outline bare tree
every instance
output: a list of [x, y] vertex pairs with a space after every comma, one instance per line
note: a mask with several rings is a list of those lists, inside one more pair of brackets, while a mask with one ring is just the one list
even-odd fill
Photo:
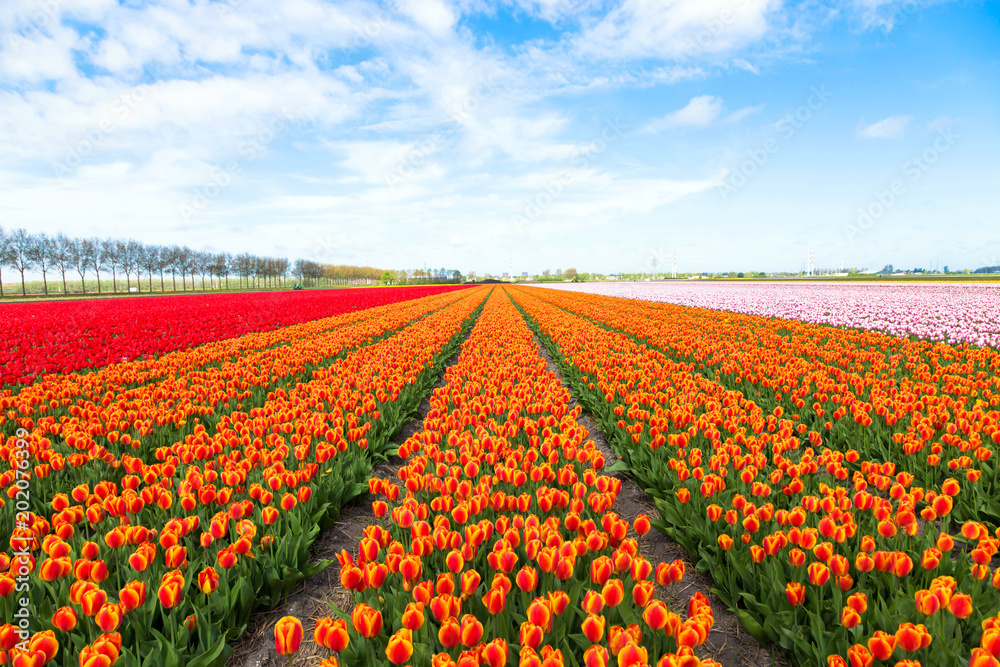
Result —
[[207, 267], [210, 260], [208, 253], [201, 251], [192, 251], [192, 281], [194, 284], [194, 275], [197, 274], [201, 276], [202, 282], [202, 289], [206, 290], [205, 276], [207, 271]]
[[[159, 266], [159, 255], [160, 247], [151, 245], [141, 245], [139, 253], [138, 264], [141, 268], [145, 269], [148, 275], [149, 292], [153, 291], [152, 283], [153, 279], [153, 273]], [[161, 280], [161, 291], [162, 289], [162, 278]], [[138, 280], [138, 270], [137, 272], [137, 282]]]
[[175, 247], [175, 264], [182, 274], [182, 291], [186, 291], [186, 277], [191, 261], [191, 249], [186, 246], [182, 247]]
[[246, 287], [249, 287], [249, 277], [252, 271], [252, 256], [248, 253], [242, 253], [233, 258], [234, 268], [240, 279], [240, 288], [244, 287], [244, 282], [246, 282]]
[[101, 291], [100, 271], [105, 268], [107, 263], [111, 261], [114, 267], [114, 262], [115, 252], [113, 247], [109, 249], [105, 247], [106, 242], [96, 238], [89, 241], [90, 251], [89, 258], [97, 280], [97, 290], [99, 295]]
[[4, 297], [2, 277], [2, 267], [8, 265], [10, 256], [10, 248], [9, 237], [2, 227], [0, 227], [0, 298]]
[[122, 242], [119, 248], [121, 267], [126, 274], [127, 282], [127, 291], [131, 292], [131, 274], [134, 270], [137, 275], [137, 290], [141, 293], [141, 286], [138, 286], [138, 270], [139, 272], [138, 257], [141, 248], [141, 244], [133, 239]]
[[172, 291], [176, 292], [176, 273], [179, 267], [179, 261], [180, 250], [179, 246], [175, 245], [166, 249], [161, 253], [161, 257], [165, 263], [165, 267], [171, 272], [173, 286]]
[[73, 241], [71, 252], [71, 263], [76, 269], [81, 279], [82, 292], [86, 295], [85, 275], [93, 264], [92, 256], [97, 250], [94, 241], [89, 239], [77, 239]]
[[[231, 255], [228, 253], [220, 253], [215, 257], [216, 275], [225, 279], [225, 289], [229, 290], [229, 282], [228, 284], [231, 261]], [[220, 288], [221, 286], [221, 279], [220, 281]]]
[[9, 237], [9, 246], [10, 250], [8, 260], [8, 266], [19, 272], [21, 276], [22, 290], [22, 296], [26, 295], [25, 272], [31, 270], [35, 263], [32, 257], [35, 238], [22, 227], [13, 231]]
[[122, 242], [114, 239], [105, 239], [97, 242], [96, 246], [99, 250], [103, 258], [106, 265], [111, 268], [113, 276], [113, 287], [112, 292], [117, 294], [117, 271], [121, 266]]
[[41, 270], [43, 279], [43, 290], [45, 295], [48, 295], [47, 286], [47, 273], [53, 262], [53, 255], [55, 252], [55, 242], [43, 233], [31, 237], [31, 242], [28, 248], [28, 256], [33, 266], [37, 267]]
[[281, 278], [282, 286], [286, 286], [284, 280], [287, 276], [290, 266], [288, 258], [277, 258], [276, 273], [277, 277]]
[[64, 233], [60, 232], [54, 239], [55, 249], [53, 255], [53, 263], [59, 269], [62, 278], [63, 294], [67, 293], [66, 276], [67, 270], [73, 266], [72, 257], [73, 241], [67, 237]]
[[226, 268], [225, 254], [221, 253], [208, 255], [207, 268], [211, 283], [213, 280], [213, 276], [220, 279], [220, 290], [221, 288], [221, 280]]
[[161, 292], [165, 292], [164, 277], [164, 271], [170, 266], [171, 250], [168, 246], [157, 246], [157, 268], [159, 272], [161, 280]]

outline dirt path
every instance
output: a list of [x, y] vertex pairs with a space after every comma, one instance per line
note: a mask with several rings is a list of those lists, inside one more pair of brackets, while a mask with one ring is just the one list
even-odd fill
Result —
[[[296, 665], [317, 665], [321, 659], [329, 656], [329, 651], [319, 648], [311, 638], [316, 619], [334, 615], [328, 604], [333, 604], [345, 612], [350, 612], [354, 605], [352, 593], [340, 586], [339, 567], [335, 561], [331, 566], [297, 586], [284, 603], [269, 611], [259, 611], [252, 614], [246, 634], [234, 645], [234, 653], [227, 662], [227, 667], [263, 667], [287, 665], [287, 658], [279, 658], [274, 648], [274, 623], [286, 615], [294, 616], [302, 620], [306, 639], [296, 657]], [[344, 549], [355, 555], [363, 529], [374, 522], [370, 498], [361, 500], [344, 507], [336, 523], [318, 538], [312, 548], [313, 562], [335, 558]], [[425, 397], [418, 407], [418, 414], [390, 441], [397, 447], [413, 434], [422, 430], [424, 420], [430, 408], [429, 398]], [[372, 477], [394, 479], [403, 462], [397, 456], [373, 469]], [[446, 362], [445, 369], [456, 362], [459, 351]], [[443, 376], [435, 386], [440, 387], [445, 385]]]
[[[284, 603], [272, 610], [255, 612], [246, 633], [237, 643], [226, 667], [267, 667], [287, 664], [287, 660], [279, 657], [274, 649], [273, 632], [274, 622], [289, 614], [302, 620], [307, 639], [296, 657], [297, 664], [316, 665], [328, 652], [316, 646], [311, 637], [315, 620], [332, 614], [329, 603], [348, 613], [353, 606], [352, 594], [340, 586], [339, 567], [335, 564], [296, 587]], [[654, 529], [641, 540], [640, 552], [652, 563], [682, 559], [686, 565], [685, 579], [667, 600], [673, 609], [680, 611], [694, 592], [701, 592], [710, 600], [715, 616], [715, 624], [706, 643], [698, 651], [699, 657], [715, 659], [725, 667], [785, 667], [791, 664], [770, 648], [761, 646], [744, 631], [737, 620], [711, 592], [715, 582], [695, 569], [684, 549]], [[354, 553], [364, 528], [374, 520], [368, 499], [344, 508], [336, 524], [319, 538], [313, 548], [314, 560], [334, 559], [343, 548]], [[652, 498], [638, 487], [629, 473], [609, 473], [623, 481], [615, 508], [618, 514], [631, 522], [639, 514], [657, 515]], [[583, 412], [577, 421], [589, 431], [589, 435], [610, 461], [616, 458], [605, 437], [590, 414]], [[421, 429], [430, 405], [426, 397], [420, 404], [417, 415], [392, 440], [397, 446]], [[392, 459], [374, 469], [372, 476], [394, 478], [402, 463], [400, 459]], [[561, 372], [535, 336], [535, 341], [549, 368], [562, 379]], [[457, 353], [446, 364], [445, 369], [457, 360]], [[445, 385], [443, 375], [437, 387]]]
[[[687, 600], [696, 592], [700, 592], [710, 600], [716, 622], [705, 644], [697, 649], [698, 658], [713, 658], [725, 667], [788, 667], [791, 663], [774, 648], [763, 646], [745, 632], [737, 619], [710, 590], [716, 585], [710, 576], [697, 570], [684, 549], [658, 531], [652, 530], [640, 541], [640, 553], [654, 565], [662, 561], [669, 562], [680, 558], [686, 565], [686, 575], [679, 587], [671, 587], [665, 599], [673, 610], [679, 611], [686, 607]], [[622, 480], [622, 487], [615, 504], [615, 510], [619, 516], [632, 522], [640, 514], [646, 514], [653, 518], [658, 516], [652, 497], [637, 486], [631, 474], [624, 472], [607, 473]], [[576, 420], [589, 431], [589, 436], [610, 462], [617, 459], [604, 434], [591, 414], [585, 411]], [[550, 370], [563, 379], [560, 370], [536, 335], [535, 341]], [[577, 403], [575, 398], [571, 405], [575, 407]]]

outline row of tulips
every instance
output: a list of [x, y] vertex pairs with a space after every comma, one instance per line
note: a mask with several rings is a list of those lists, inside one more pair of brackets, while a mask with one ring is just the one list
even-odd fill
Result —
[[[405, 461], [397, 480], [371, 479], [375, 523], [366, 528], [355, 553], [340, 554], [340, 582], [356, 596], [352, 612], [318, 620], [311, 637], [329, 654], [322, 665], [431, 665], [435, 667], [498, 667], [617, 666], [709, 667], [718, 663], [697, 658], [693, 650], [705, 641], [715, 619], [706, 598], [697, 593], [682, 610], [672, 611], [662, 598], [662, 589], [683, 579], [683, 562], [651, 564], [643, 555], [642, 538], [651, 528], [649, 517], [639, 516], [632, 524], [616, 515], [615, 503], [622, 481], [604, 474], [605, 458], [577, 420], [581, 408], [572, 406], [570, 393], [541, 357], [532, 334], [504, 291], [497, 289], [489, 299], [458, 360], [445, 373], [446, 385], [433, 391], [422, 431], [411, 436], [398, 450]], [[275, 625], [276, 650], [283, 655], [299, 649], [304, 630], [299, 620], [287, 616]]]
[[[520, 288], [512, 294], [559, 361], [576, 395], [596, 416], [638, 481], [656, 496], [662, 520], [653, 523], [682, 544], [717, 581], [720, 594], [755, 636], [779, 643], [803, 665], [870, 665], [874, 661], [951, 665], [966, 664], [976, 650], [976, 665], [991, 664], [982, 652], [999, 647], [987, 640], [986, 625], [998, 607], [1000, 576], [989, 567], [999, 545], [991, 515], [981, 502], [992, 490], [983, 482], [995, 474], [989, 459], [997, 413], [980, 407], [959, 413], [960, 399], [952, 405], [965, 432], [937, 443], [939, 460], [946, 446], [956, 451], [947, 466], [898, 448], [881, 447], [865, 430], [892, 429], [883, 413], [864, 420], [864, 409], [826, 425], [795, 401], [791, 378], [772, 359], [796, 366], [795, 359], [777, 354], [778, 342], [754, 356], [746, 319], [741, 330], [705, 327], [712, 316], [677, 318], [669, 325], [651, 315], [645, 304], [602, 298]], [[924, 409], [947, 392], [899, 374], [892, 396], [903, 413], [894, 428], [912, 434], [922, 417], [905, 414], [903, 392], [918, 385]], [[749, 398], [728, 375], [738, 363], [762, 391]], [[821, 380], [831, 370], [806, 349], [799, 355], [817, 367], [809, 381]], [[701, 338], [716, 343], [732, 354], [732, 367], [706, 350]], [[836, 336], [857, 334], [828, 328], [822, 334], [831, 348], [850, 346]], [[880, 399], [887, 385], [879, 385], [847, 405]], [[974, 386], [984, 378], [948, 379], [952, 386]], [[933, 353], [942, 358], [963, 353], [936, 346]], [[966, 455], [957, 439], [978, 444]], [[843, 419], [843, 440], [830, 436]], [[698, 332], [687, 328], [692, 321], [703, 326]], [[764, 334], [774, 323], [760, 322]]]
[[[134, 455], [95, 458], [92, 465], [69, 466], [30, 480], [30, 495], [48, 500], [44, 509], [19, 513], [10, 538], [11, 552], [0, 556], [0, 608], [8, 625], [0, 627], [0, 656], [13, 664], [34, 665], [48, 662], [85, 667], [159, 665], [223, 665], [232, 649], [227, 644], [242, 633], [254, 606], [274, 604], [298, 582], [329, 564], [310, 562], [309, 547], [320, 531], [334, 522], [342, 505], [364, 493], [373, 461], [388, 454], [389, 441], [437, 380], [444, 360], [454, 354], [483, 304], [487, 289], [461, 291], [450, 305], [422, 317], [394, 334], [311, 370], [307, 377], [273, 386], [258, 407], [224, 413], [210, 429], [201, 424], [174, 443], [153, 448], [147, 443]], [[18, 637], [19, 596], [28, 597], [30, 637]], [[70, 456], [71, 445], [55, 434], [42, 452]], [[19, 573], [27, 573], [28, 592], [17, 592]]]
[[[69, 469], [95, 466], [107, 480], [118, 484], [126, 471], [113, 463], [134, 455], [150, 463], [157, 448], [193, 435], [196, 429], [211, 428], [232, 412], [262, 406], [270, 389], [306, 378], [312, 371], [330, 366], [351, 350], [381, 339], [416, 319], [467, 298], [463, 290], [348, 315], [322, 323], [320, 330], [305, 325], [252, 338], [266, 338], [270, 344], [221, 343], [172, 354], [146, 365], [162, 364], [170, 369], [157, 379], [134, 385], [131, 364], [114, 365], [98, 373], [103, 384], [83, 384], [70, 377], [59, 390], [57, 378], [51, 376], [16, 395], [2, 400], [14, 416], [5, 427], [6, 444], [0, 447], [0, 458], [11, 459], [16, 428], [27, 429], [34, 475], [39, 478], [54, 477], [56, 486], [67, 484], [57, 480], [70, 474]], [[51, 398], [52, 408], [45, 416], [30, 416], [35, 409], [30, 401], [20, 404], [21, 395], [43, 392]], [[8, 471], [0, 471], [0, 484], [9, 498], [15, 493], [13, 467]], [[0, 496], [0, 521], [13, 520], [13, 513]], [[53, 442], [62, 442], [66, 447], [53, 448]]]
[[458, 288], [454, 286], [398, 287], [374, 289], [347, 289], [228, 294], [197, 294], [124, 299], [85, 299], [44, 302], [6, 303], [0, 306], [4, 321], [4, 345], [0, 350], [0, 387], [26, 385], [45, 375], [75, 373], [98, 368], [126, 359], [131, 360], [193, 347], [220, 340], [335, 316], [353, 311], [387, 305]]
[[[227, 329], [202, 331], [206, 339], [202, 344], [163, 351], [148, 350], [134, 357], [111, 357], [108, 363], [91, 372], [83, 371], [41, 374], [31, 384], [4, 388], [0, 393], [0, 427], [12, 420], [38, 419], [75, 403], [80, 399], [101, 405], [106, 397], [113, 402], [120, 393], [167, 379], [176, 379], [198, 370], [216, 367], [228, 362], [237, 362], [248, 353], [287, 345], [343, 327], [367, 320], [376, 319], [397, 310], [397, 303], [418, 299], [425, 300], [442, 292], [439, 288], [426, 289], [406, 288], [398, 290], [341, 290], [325, 295], [333, 313], [318, 319], [305, 319], [311, 310], [301, 311], [304, 322], [232, 337], [223, 336]], [[154, 319], [160, 326], [160, 337], [171, 340], [163, 331], [173, 326], [170, 320]], [[210, 323], [203, 321], [198, 324], [184, 323], [186, 327], [207, 329]], [[110, 302], [97, 302], [97, 307]], [[252, 295], [239, 295], [246, 299]]]
[[550, 283], [553, 288], [580, 290], [610, 296], [656, 301], [762, 316], [802, 320], [819, 324], [876, 330], [905, 338], [912, 336], [957, 344], [966, 343], [1000, 348], [1000, 285], [990, 282], [887, 283], [837, 281], [821, 283], [810, 281], [804, 283], [784, 282], [748, 283], [685, 281], [658, 283]]

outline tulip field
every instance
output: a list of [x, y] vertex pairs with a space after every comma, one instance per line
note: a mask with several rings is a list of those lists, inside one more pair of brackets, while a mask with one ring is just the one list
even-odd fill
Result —
[[552, 287], [633, 299], [673, 303], [678, 305], [727, 310], [745, 314], [801, 320], [813, 323], [875, 330], [893, 335], [943, 341], [948, 343], [1000, 347], [1000, 284], [984, 282], [958, 283], [842, 283], [812, 282], [804, 283], [715, 283], [701, 284], [697, 281], [654, 283], [553, 283]]
[[67, 301], [37, 302], [3, 305], [4, 345], [0, 355], [3, 371], [0, 384], [29, 384], [40, 374], [63, 373], [104, 366], [116, 362], [153, 358], [167, 352], [289, 325], [456, 289], [453, 285], [386, 289], [345, 290], [331, 299], [327, 291], [285, 292], [266, 292], [251, 294], [221, 294]]
[[[925, 330], [900, 317], [894, 326], [833, 322], [776, 309], [736, 307], [722, 297], [715, 307], [532, 287], [478, 286], [457, 289], [387, 288], [280, 295], [254, 309], [245, 295], [94, 302], [72, 317], [42, 312], [50, 325], [34, 343], [24, 322], [7, 329], [6, 371], [0, 393], [0, 526], [6, 537], [0, 559], [0, 666], [224, 666], [254, 611], [271, 609], [322, 568], [335, 567], [354, 604], [316, 620], [284, 616], [274, 622], [274, 651], [291, 665], [305, 642], [321, 647], [321, 666], [715, 667], [702, 650], [716, 619], [706, 596], [683, 594], [684, 561], [650, 562], [642, 542], [655, 529], [681, 545], [746, 631], [803, 667], [936, 666], [1000, 667], [1000, 475], [993, 452], [1000, 443], [1000, 355], [978, 311], [966, 315], [972, 335], [945, 334], [946, 318]], [[371, 508], [369, 526], [333, 563], [312, 559], [310, 548], [353, 501]], [[624, 521], [617, 511], [622, 471], [654, 499], [657, 514]], [[602, 452], [579, 419], [591, 414], [615, 451]], [[395, 479], [372, 476], [376, 462], [400, 460]], [[413, 436], [391, 440], [428, 398]], [[92, 321], [118, 318], [103, 330]]]

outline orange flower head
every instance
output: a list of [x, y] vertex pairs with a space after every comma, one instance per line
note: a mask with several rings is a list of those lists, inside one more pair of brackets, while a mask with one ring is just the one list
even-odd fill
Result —
[[885, 661], [889, 659], [894, 651], [896, 646], [896, 637], [879, 630], [868, 641], [868, 648], [874, 658], [878, 660]]
[[804, 603], [806, 590], [802, 584], [797, 582], [789, 582], [786, 586], [786, 596], [789, 603], [793, 606], [800, 606]]
[[659, 600], [653, 600], [643, 609], [643, 619], [649, 627], [655, 631], [664, 628], [667, 622], [669, 612], [665, 604]]
[[952, 594], [948, 607], [949, 611], [957, 618], [964, 619], [970, 616], [973, 611], [972, 599], [970, 595], [963, 593]]
[[214, 567], [209, 566], [206, 567], [199, 573], [198, 578], [199, 588], [204, 594], [209, 595], [218, 589], [220, 577]]
[[74, 609], [69, 606], [65, 606], [58, 609], [54, 614], [52, 620], [53, 626], [64, 632], [71, 632], [76, 628], [78, 621], [78, 617]]
[[413, 652], [412, 634], [410, 630], [403, 628], [393, 634], [389, 640], [385, 650], [386, 656], [391, 663], [396, 665], [400, 665], [406, 662], [412, 656]]
[[849, 606], [845, 606], [842, 611], [841, 618], [841, 624], [846, 628], [850, 629], [859, 625], [861, 621], [861, 618], [857, 611]]
[[581, 629], [585, 637], [592, 643], [597, 643], [601, 641], [604, 635], [606, 620], [604, 616], [591, 613], [584, 620], [581, 625]]
[[457, 620], [453, 617], [449, 617], [442, 621], [438, 633], [438, 639], [445, 648], [450, 649], [457, 645], [461, 640], [461, 628]]
[[527, 621], [521, 624], [519, 635], [520, 643], [522, 647], [529, 647], [536, 650], [541, 644], [543, 640], [543, 632], [541, 628]]
[[279, 655], [291, 655], [295, 653], [299, 650], [303, 637], [303, 627], [301, 622], [297, 618], [290, 616], [285, 616], [277, 621], [274, 628], [275, 649]]
[[352, 623], [356, 632], [366, 639], [370, 639], [378, 635], [382, 629], [383, 621], [381, 613], [366, 604], [363, 603], [355, 606], [352, 612]]
[[859, 644], [855, 644], [848, 648], [848, 662], [851, 667], [871, 667], [875, 658], [866, 646]]
[[34, 653], [43, 657], [41, 664], [54, 660], [59, 650], [59, 643], [52, 630], [46, 630], [35, 633], [31, 638], [28, 645], [29, 651]]
[[930, 645], [932, 638], [925, 626], [911, 623], [904, 623], [900, 625], [895, 634], [896, 643], [898, 647], [907, 652], [911, 652], [925, 648]]

